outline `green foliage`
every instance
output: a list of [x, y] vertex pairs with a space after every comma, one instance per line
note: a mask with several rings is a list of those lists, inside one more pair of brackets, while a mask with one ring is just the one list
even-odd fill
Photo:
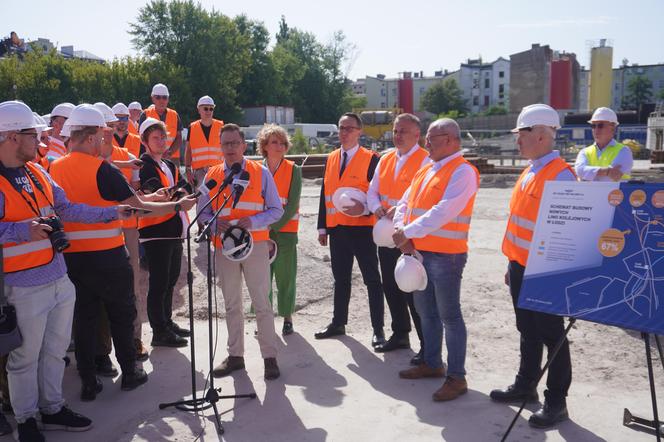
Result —
[[421, 99], [421, 106], [426, 110], [435, 114], [446, 114], [452, 111], [457, 111], [459, 116], [463, 116], [467, 111], [466, 101], [462, 97], [462, 93], [455, 79], [447, 79], [439, 82], [428, 89], [423, 95]]
[[492, 106], [483, 112], [483, 115], [487, 116], [496, 115], [506, 115], [508, 112], [506, 108], [502, 106]]
[[303, 154], [307, 152], [309, 147], [308, 139], [303, 134], [302, 130], [298, 128], [295, 132], [291, 137], [291, 141], [292, 145], [290, 149], [289, 148], [289, 153], [296, 154]]
[[652, 82], [647, 77], [639, 75], [631, 78], [627, 86], [627, 94], [624, 96], [622, 104], [623, 109], [632, 109], [637, 110], [641, 105], [650, 101], [652, 97]]

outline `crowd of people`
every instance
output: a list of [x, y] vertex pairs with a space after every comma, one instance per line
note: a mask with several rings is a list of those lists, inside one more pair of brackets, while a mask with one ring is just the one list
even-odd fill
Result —
[[[149, 358], [141, 325], [147, 320], [152, 331], [150, 347], [185, 347], [192, 332], [173, 321], [172, 302], [175, 286], [181, 276], [182, 243], [189, 226], [188, 212], [197, 205], [199, 229], [210, 224], [217, 281], [223, 295], [228, 335], [226, 358], [212, 373], [219, 378], [245, 368], [242, 281], [246, 284], [256, 318], [258, 340], [266, 381], [279, 378], [277, 334], [272, 303], [276, 300], [284, 337], [294, 333], [301, 168], [285, 157], [291, 144], [287, 131], [274, 124], [264, 126], [257, 138], [263, 162], [245, 158], [247, 144], [240, 126], [214, 118], [215, 100], [206, 95], [197, 102], [200, 119], [191, 123], [183, 138], [183, 124], [177, 112], [169, 107], [169, 90], [163, 83], [154, 85], [151, 95], [152, 105], [145, 109], [139, 104], [57, 104], [49, 115], [40, 116], [19, 100], [0, 103], [0, 233], [3, 255], [4, 297], [0, 301], [14, 306], [23, 343], [5, 352], [7, 391], [3, 392], [4, 409], [14, 411], [18, 441], [43, 441], [42, 430], [86, 431], [92, 420], [67, 408], [61, 391], [67, 350], [74, 350], [83, 401], [93, 401], [105, 386], [99, 377], [120, 375], [109, 357], [113, 347], [121, 371], [121, 390], [133, 390], [149, 380], [139, 363]], [[328, 156], [320, 196], [317, 241], [329, 249], [334, 287], [332, 320], [313, 337], [323, 340], [346, 333], [353, 263], [356, 259], [368, 292], [373, 349], [380, 353], [411, 347], [410, 332], [416, 330], [420, 349], [398, 376], [407, 379], [440, 378], [445, 380], [432, 396], [434, 401], [450, 401], [466, 393], [466, 330], [459, 298], [475, 197], [479, 187], [479, 171], [462, 155], [460, 126], [446, 117], [432, 122], [422, 138], [422, 123], [414, 114], [400, 114], [393, 123], [394, 149], [381, 155], [358, 144], [363, 124], [358, 114], [346, 113], [338, 120], [340, 146]], [[563, 317], [519, 309], [517, 302], [544, 184], [548, 180], [627, 180], [632, 166], [630, 150], [613, 139], [618, 117], [610, 108], [599, 108], [590, 120], [596, 142], [581, 152], [573, 169], [553, 149], [560, 116], [545, 104], [524, 107], [513, 131], [522, 156], [530, 161], [514, 186], [502, 251], [510, 262], [505, 277], [513, 300], [522, 356], [514, 383], [489, 394], [494, 401], [538, 400], [536, 384], [545, 345], [550, 353], [564, 333]], [[544, 403], [530, 418], [531, 425], [545, 428], [567, 418], [566, 397], [572, 379], [569, 347], [566, 340], [548, 373]], [[147, 264], [148, 290], [142, 293], [137, 282], [141, 259]], [[384, 301], [388, 301], [392, 335], [384, 336]], [[1, 421], [0, 432], [12, 431], [5, 419]], [[447, 355], [443, 363], [443, 336]]]

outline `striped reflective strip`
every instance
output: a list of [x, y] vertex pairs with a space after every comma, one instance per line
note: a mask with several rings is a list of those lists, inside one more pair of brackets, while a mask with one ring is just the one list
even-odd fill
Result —
[[43, 239], [45, 240], [34, 241], [19, 245], [7, 247], [3, 247], [3, 253], [5, 258], [9, 258], [18, 256], [30, 253], [48, 249], [52, 247], [51, 243], [49, 239]]
[[380, 195], [380, 201], [382, 202], [386, 202], [391, 206], [396, 206], [399, 202], [399, 200], [397, 199], [391, 199], [384, 195]]
[[516, 246], [523, 249], [528, 250], [529, 250], [530, 246], [530, 241], [524, 239], [517, 236], [511, 232], [507, 230], [505, 237], [505, 238]]
[[68, 239], [73, 240], [102, 239], [107, 238], [113, 238], [122, 235], [122, 228], [112, 228], [114, 229], [92, 230], [87, 230], [71, 232], [67, 232]]
[[326, 214], [329, 215], [336, 214], [337, 212], [337, 210], [333, 208], [326, 208]]
[[[472, 217], [459, 215], [460, 216], [455, 217], [448, 221], [450, 223], [466, 224], [470, 224], [471, 220], [471, 218]], [[425, 209], [420, 209], [414, 208], [411, 213], [417, 216], [421, 216], [427, 212], [429, 211]]]
[[325, 196], [325, 202], [330, 202], [332, 201], [332, 197], [330, 196]]
[[515, 215], [512, 214], [510, 218], [510, 222], [516, 225], [516, 226], [524, 228], [528, 230], [534, 231], [535, 225], [537, 225], [533, 222], [525, 218]]
[[192, 162], [195, 162], [207, 160], [218, 160], [222, 159], [220, 155], [192, 155]]
[[239, 202], [236, 206], [235, 208], [237, 209], [246, 210], [253, 210], [262, 211], [265, 207], [263, 203], [240, 202]]
[[211, 152], [215, 153], [216, 152], [220, 153], [222, 148], [218, 147], [198, 147], [196, 148], [192, 148], [192, 154], [194, 155], [207, 152]]
[[171, 142], [175, 140], [175, 137], [167, 137], [166, 141], [167, 140], [169, 142]]
[[438, 237], [442, 238], [451, 239], [464, 240], [468, 238], [468, 233], [469, 232], [465, 231], [441, 230], [443, 229], [436, 231], [429, 234], [429, 235]]
[[295, 221], [299, 220], [299, 215], [297, 212], [291, 219], [291, 221]]
[[231, 209], [229, 208], [223, 208], [219, 214], [219, 217], [229, 216], [230, 214]]

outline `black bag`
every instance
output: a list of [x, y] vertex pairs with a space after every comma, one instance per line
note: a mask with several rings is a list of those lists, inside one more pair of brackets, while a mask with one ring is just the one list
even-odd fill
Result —
[[22, 337], [18, 328], [15, 307], [7, 303], [4, 291], [4, 279], [3, 258], [2, 247], [0, 247], [0, 356], [4, 356], [22, 345]]

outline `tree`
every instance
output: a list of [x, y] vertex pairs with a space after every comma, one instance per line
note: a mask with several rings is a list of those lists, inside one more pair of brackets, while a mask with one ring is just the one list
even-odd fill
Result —
[[627, 85], [627, 94], [624, 96], [622, 104], [623, 109], [631, 109], [638, 110], [642, 104], [649, 102], [652, 96], [652, 82], [647, 77], [639, 75], [632, 78]]
[[456, 81], [452, 78], [441, 81], [429, 88], [423, 95], [421, 99], [421, 107], [430, 112], [436, 114], [447, 113], [451, 111], [457, 111], [461, 116], [467, 112], [466, 102], [462, 97], [462, 93]]
[[274, 87], [278, 73], [274, 65], [274, 61], [267, 50], [270, 40], [269, 32], [262, 22], [250, 20], [246, 15], [240, 15], [233, 20], [240, 33], [249, 39], [250, 63], [237, 91], [237, 102], [243, 106], [252, 106], [268, 104], [283, 104], [277, 101], [277, 92]]
[[488, 116], [495, 115], [504, 115], [508, 113], [507, 109], [505, 107], [501, 106], [490, 106], [485, 112], [484, 110], [484, 115]]

